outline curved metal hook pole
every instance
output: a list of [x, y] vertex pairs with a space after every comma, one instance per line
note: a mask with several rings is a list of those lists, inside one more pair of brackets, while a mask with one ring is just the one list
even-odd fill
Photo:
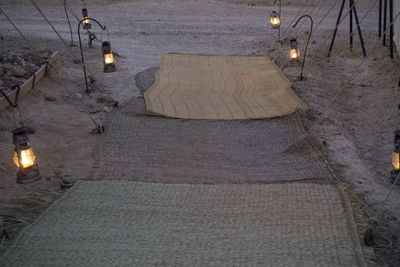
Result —
[[90, 92], [87, 79], [86, 67], [85, 66], [83, 50], [82, 45], [81, 39], [80, 32], [81, 25], [84, 20], [88, 20], [96, 22], [100, 27], [102, 30], [106, 30], [107, 28], [95, 19], [87, 17], [88, 18], [84, 18], [79, 22], [78, 27], [78, 34], [80, 49], [82, 65], [85, 79], [86, 91], [87, 94], [91, 93]]
[[306, 55], [310, 39], [312, 34], [313, 28], [314, 23], [312, 17], [309, 15], [304, 15], [300, 17], [292, 27], [293, 28], [295, 28], [300, 20], [304, 18], [309, 18], [311, 22], [311, 26], [305, 49], [302, 65], [301, 70], [300, 80], [303, 80], [303, 71], [305, 63]]

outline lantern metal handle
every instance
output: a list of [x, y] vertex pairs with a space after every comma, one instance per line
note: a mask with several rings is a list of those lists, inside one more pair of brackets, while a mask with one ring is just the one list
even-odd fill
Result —
[[312, 34], [313, 28], [314, 23], [312, 17], [309, 15], [304, 15], [300, 17], [292, 27], [293, 28], [295, 28], [301, 19], [305, 18], [309, 18], [311, 22], [310, 29], [310, 30], [307, 41], [304, 54], [302, 65], [301, 69], [300, 80], [303, 80], [303, 70], [304, 68], [307, 51], [310, 39]]
[[81, 57], [82, 64], [84, 73], [86, 89], [86, 93], [89, 94], [90, 92], [87, 79], [86, 67], [85, 66], [83, 50], [82, 45], [80, 33], [81, 23], [82, 25], [83, 21], [88, 20], [96, 22], [100, 27], [103, 31], [107, 29], [106, 26], [102, 25], [100, 22], [95, 19], [88, 17], [86, 17], [81, 20], [78, 25], [78, 35], [80, 47]]
[[[109, 30], [107, 29], [105, 30], [107, 34], [108, 42], [111, 43], [110, 38]], [[100, 40], [102, 44], [103, 42], [103, 31], [101, 31], [101, 33]]]

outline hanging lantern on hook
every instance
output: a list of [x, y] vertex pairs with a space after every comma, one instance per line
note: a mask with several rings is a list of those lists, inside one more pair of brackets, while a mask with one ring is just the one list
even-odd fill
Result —
[[289, 56], [292, 61], [294, 61], [298, 60], [300, 56], [300, 52], [298, 46], [297, 39], [295, 38], [291, 38], [290, 41], [290, 47]]
[[270, 24], [273, 29], [279, 29], [281, 24], [280, 16], [279, 15], [276, 11], [272, 11], [270, 15], [270, 19], [269, 20]]
[[116, 71], [115, 58], [113, 52], [112, 53], [110, 42], [106, 41], [102, 43], [103, 60], [104, 66], [104, 72], [107, 73], [114, 72]]
[[83, 23], [83, 29], [87, 30], [90, 29], [91, 29], [91, 25], [90, 20], [88, 16], [88, 12], [86, 8], [84, 8], [82, 9]]
[[13, 130], [13, 143], [15, 147], [13, 155], [13, 160], [15, 164], [18, 168], [17, 177], [17, 183], [23, 184], [32, 183], [37, 181], [41, 179], [41, 175], [40, 175], [38, 167], [36, 163], [36, 157], [29, 143], [27, 132], [25, 127], [21, 127]]

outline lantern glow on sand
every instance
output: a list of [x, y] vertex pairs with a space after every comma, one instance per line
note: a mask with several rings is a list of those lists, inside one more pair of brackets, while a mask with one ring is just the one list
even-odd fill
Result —
[[291, 38], [290, 41], [290, 48], [289, 55], [290, 59], [294, 61], [299, 59], [300, 54], [296, 38]]
[[274, 29], [278, 29], [280, 26], [281, 22], [280, 17], [276, 11], [272, 11], [270, 17], [269, 21], [272, 28]]
[[88, 17], [88, 12], [86, 8], [83, 8], [82, 11], [82, 15], [84, 20], [83, 21], [83, 29], [87, 30], [90, 29], [91, 29], [91, 25], [90, 20]]
[[37, 181], [41, 179], [41, 177], [36, 162], [36, 158], [32, 149], [29, 143], [28, 136], [24, 127], [14, 129], [13, 136], [13, 143], [15, 147], [13, 155], [13, 160], [15, 164], [18, 168], [17, 179], [17, 183], [23, 184], [32, 183]]
[[116, 70], [115, 62], [115, 58], [113, 52], [112, 53], [110, 42], [108, 42], [106, 41], [102, 43], [103, 61], [104, 65], [104, 70], [102, 70], [106, 73], [115, 72]]

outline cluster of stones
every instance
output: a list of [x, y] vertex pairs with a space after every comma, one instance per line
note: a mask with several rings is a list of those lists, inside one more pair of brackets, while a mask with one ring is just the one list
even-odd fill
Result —
[[35, 73], [45, 61], [50, 57], [51, 53], [50, 51], [31, 52], [0, 51], [0, 90], [4, 90], [6, 93], [16, 88], [16, 86], [21, 85]]

